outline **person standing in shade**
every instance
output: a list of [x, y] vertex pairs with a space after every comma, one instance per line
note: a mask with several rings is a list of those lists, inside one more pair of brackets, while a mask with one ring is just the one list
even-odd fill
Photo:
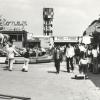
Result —
[[92, 48], [90, 47], [88, 47], [87, 52], [87, 54], [88, 66], [89, 71], [92, 72], [93, 71], [92, 60], [93, 56], [92, 55]]
[[94, 46], [92, 50], [93, 60], [93, 73], [96, 73], [94, 74], [98, 73], [98, 57], [97, 59], [99, 51], [97, 48], [97, 46]]
[[79, 64], [80, 54], [80, 50], [78, 44], [75, 46], [75, 56], [76, 64]]
[[9, 44], [9, 47], [7, 49], [7, 54], [9, 65], [9, 71], [12, 71], [14, 61], [14, 57], [16, 53], [17, 54], [19, 55], [18, 51], [17, 53], [16, 51], [13, 47], [13, 44]]
[[54, 50], [54, 61], [56, 69], [57, 74], [59, 74], [60, 68], [60, 62], [61, 58], [60, 53], [60, 48], [59, 47], [55, 47]]
[[30, 53], [29, 54], [30, 49], [28, 48], [27, 47], [25, 51], [24, 49], [23, 57], [24, 55], [24, 64], [22, 70], [24, 72], [28, 72], [29, 61]]
[[75, 54], [74, 48], [75, 47], [71, 46], [71, 44], [68, 44], [68, 47], [66, 47], [66, 58], [67, 68], [67, 72], [70, 72], [69, 64], [71, 65], [71, 69], [73, 72], [74, 68], [73, 63], [73, 58]]

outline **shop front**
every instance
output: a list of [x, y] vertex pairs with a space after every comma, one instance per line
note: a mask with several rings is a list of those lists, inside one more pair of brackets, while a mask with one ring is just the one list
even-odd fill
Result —
[[0, 33], [5, 34], [6, 34], [10, 37], [9, 41], [13, 41], [14, 44], [19, 47], [25, 47], [27, 36], [26, 28], [27, 24], [27, 22], [23, 20], [19, 21], [20, 20], [12, 20], [5, 18], [2, 16], [0, 18]]

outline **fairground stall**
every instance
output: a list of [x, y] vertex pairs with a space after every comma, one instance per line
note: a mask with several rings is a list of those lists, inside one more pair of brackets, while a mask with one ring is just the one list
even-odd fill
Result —
[[25, 42], [27, 38], [27, 33], [26, 29], [27, 25], [27, 22], [23, 20], [22, 21], [16, 20], [12, 20], [5, 18], [2, 16], [0, 16], [0, 33], [8, 35], [10, 38], [9, 40], [14, 42], [15, 45], [19, 47], [24, 47], [25, 46]]
[[98, 19], [93, 21], [88, 27], [83, 34], [83, 36], [86, 36], [91, 37], [91, 44], [90, 44], [92, 47], [96, 46], [97, 48], [98, 53], [99, 52], [97, 57], [98, 63], [98, 70], [96, 71], [100, 72], [100, 65], [99, 67], [100, 61], [100, 18]]
[[[25, 47], [27, 36], [26, 25], [27, 27], [27, 22], [22, 20], [23, 21], [15, 20], [10, 20], [6, 18], [5, 18], [2, 16], [0, 16], [0, 34], [2, 34], [8, 36], [9, 36], [9, 42], [13, 42], [13, 43], [16, 47], [21, 48]], [[1, 57], [6, 55], [5, 54], [3, 51], [4, 51], [2, 47], [0, 45], [0, 55]], [[2, 63], [3, 58], [0, 58], [2, 60], [0, 60]]]
[[[99, 48], [100, 48], [100, 19], [96, 20], [94, 20], [88, 27], [83, 34], [83, 36], [86, 36], [91, 37], [91, 44], [92, 46], [95, 45]], [[100, 50], [99, 49], [99, 51], [100, 51]]]

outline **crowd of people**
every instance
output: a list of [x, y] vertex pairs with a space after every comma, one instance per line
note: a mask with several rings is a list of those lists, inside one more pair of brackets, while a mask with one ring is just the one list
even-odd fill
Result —
[[[68, 73], [73, 72], [75, 67], [75, 65], [76, 63], [79, 67], [79, 73], [85, 74], [86, 77], [87, 75], [87, 71], [89, 70], [90, 72], [97, 73], [99, 72], [98, 63], [98, 59], [100, 52], [99, 54], [99, 49], [97, 45], [96, 44], [94, 45], [90, 45], [92, 44], [87, 45], [83, 43], [71, 44], [69, 43], [63, 46], [54, 46], [53, 51], [53, 57], [54, 61], [57, 74], [59, 74], [60, 70], [60, 63], [64, 60], [66, 61], [66, 69]], [[12, 44], [14, 43], [10, 43], [5, 46], [6, 47], [7, 57], [9, 63], [8, 63], [9, 65], [8, 70], [11, 71], [12, 71], [13, 68], [14, 58], [16, 54], [19, 55], [23, 56], [24, 58], [24, 64], [22, 70], [24, 72], [28, 72], [28, 69], [29, 59], [32, 54], [33, 57], [32, 53], [29, 52], [33, 51], [29, 48], [28, 47], [21, 51], [22, 50], [16, 50], [16, 47]], [[36, 55], [38, 54], [35, 54], [37, 50], [38, 52], [41, 50], [34, 48], [33, 48], [35, 52], [34, 54]], [[41, 55], [42, 55], [46, 53], [46, 51], [44, 50], [41, 51], [45, 51], [41, 53], [43, 54], [39, 53]], [[51, 52], [50, 55], [52, 54]], [[65, 59], [63, 59], [64, 57]]]
[[79, 67], [79, 72], [80, 74], [84, 74], [87, 78], [87, 71], [93, 72], [94, 73], [98, 73], [99, 71], [98, 65], [99, 49], [97, 45], [90, 45], [92, 44], [87, 45], [83, 43], [75, 44], [73, 44], [73, 45], [69, 43], [69, 44], [62, 47], [64, 48], [62, 53], [61, 47], [62, 48], [61, 46], [55, 46], [54, 49], [54, 54], [53, 54], [55, 66], [57, 74], [59, 74], [60, 70], [60, 63], [62, 62], [63, 58], [64, 57], [65, 57], [66, 65], [66, 69], [69, 74], [72, 70], [73, 73], [76, 63]]

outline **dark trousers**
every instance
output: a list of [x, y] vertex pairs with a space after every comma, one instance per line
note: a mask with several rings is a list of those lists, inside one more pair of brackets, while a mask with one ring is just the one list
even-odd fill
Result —
[[80, 60], [79, 56], [75, 56], [76, 62], [76, 64], [79, 64], [79, 58]]
[[93, 73], [98, 73], [98, 60], [95, 56], [93, 59]]
[[70, 71], [69, 64], [71, 65], [71, 70], [74, 70], [73, 63], [73, 56], [72, 58], [68, 58], [66, 57], [67, 69], [67, 71]]
[[59, 73], [60, 69], [60, 60], [58, 59], [55, 60], [55, 65], [57, 73]]
[[87, 64], [81, 64], [79, 67], [79, 72], [82, 73], [83, 72], [86, 76], [87, 72], [87, 66], [88, 68]]

